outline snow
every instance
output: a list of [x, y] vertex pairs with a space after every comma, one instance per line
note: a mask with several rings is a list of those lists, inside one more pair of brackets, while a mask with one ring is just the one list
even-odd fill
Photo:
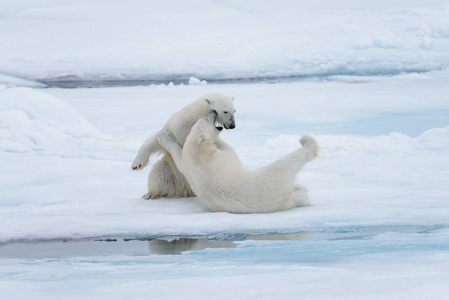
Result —
[[46, 87], [46, 85], [38, 82], [27, 80], [26, 80], [12, 76], [4, 75], [5, 74], [0, 74], [0, 90], [2, 90], [8, 87], [27, 87], [38, 88], [42, 88]]
[[[439, 72], [423, 76], [376, 78], [337, 78], [331, 81], [269, 84], [186, 85], [93, 89], [51, 89], [9, 88], [0, 92], [2, 135], [0, 188], [2, 195], [0, 239], [6, 241], [110, 236], [115, 238], [168, 236], [170, 241], [180, 236], [190, 236], [307, 231], [304, 239], [289, 241], [242, 240], [230, 248], [193, 248], [176, 257], [148, 254], [147, 246], [126, 246], [117, 253], [103, 254], [101, 250], [80, 250], [67, 257], [58, 257], [58, 245], [51, 258], [30, 255], [1, 259], [3, 294], [25, 299], [78, 299], [91, 295], [100, 298], [118, 298], [131, 294], [137, 299], [150, 295], [156, 299], [184, 299], [207, 298], [224, 284], [229, 288], [216, 297], [224, 299], [236, 295], [246, 298], [270, 298], [275, 294], [291, 299], [302, 293], [312, 299], [355, 299], [360, 297], [394, 299], [398, 297], [418, 299], [425, 295], [438, 295], [447, 288], [447, 273], [448, 181], [449, 126], [436, 127], [442, 121], [449, 125], [448, 114], [441, 120], [433, 115], [447, 111], [447, 77]], [[237, 128], [221, 134], [238, 152], [246, 167], [255, 168], [284, 155], [299, 146], [298, 139], [302, 133], [333, 132], [315, 135], [322, 147], [320, 158], [310, 163], [298, 177], [298, 181], [310, 188], [313, 206], [269, 214], [239, 215], [209, 212], [196, 198], [145, 201], [139, 197], [145, 192], [147, 171], [131, 172], [130, 165], [140, 145], [149, 134], [160, 128], [174, 109], [190, 102], [197, 96], [216, 90], [236, 96]], [[395, 120], [414, 113], [427, 121], [418, 124], [413, 117], [397, 127], [407, 127], [406, 133], [388, 131], [397, 126]], [[345, 127], [327, 128], [347, 122], [366, 133], [362, 136]], [[330, 237], [316, 238], [316, 232], [330, 232]], [[339, 232], [353, 232], [356, 236], [338, 237]], [[422, 102], [422, 95], [428, 95], [428, 101]], [[378, 128], [384, 122], [388, 128]]]
[[[204, 0], [164, 2], [130, 1], [17, 1], [2, 4], [0, 10], [0, 227], [0, 286], [2, 299], [144, 299], [249, 299], [296, 298], [319, 299], [445, 299], [449, 285], [449, 186], [449, 2], [445, 0], [417, 1], [276, 1], [208, 1]], [[161, 127], [173, 112], [208, 92], [221, 92], [235, 97], [236, 129], [220, 133], [235, 149], [246, 168], [258, 168], [298, 148], [301, 134], [313, 134], [321, 145], [320, 157], [308, 164], [296, 179], [310, 190], [312, 206], [274, 213], [242, 215], [211, 212], [195, 198], [143, 200], [149, 168], [139, 172], [131, 171], [131, 163], [145, 138]], [[62, 89], [49, 87], [60, 81], [82, 86], [106, 82], [123, 87]], [[108, 237], [117, 242], [94, 242]]]
[[201, 80], [194, 77], [190, 77], [189, 80], [188, 84], [191, 85], [205, 85], [208, 83], [204, 80]]
[[[256, 231], [291, 230], [298, 228], [320, 229], [336, 226], [360, 225], [447, 224], [448, 209], [444, 206], [448, 193], [444, 187], [449, 167], [446, 157], [449, 149], [448, 126], [437, 128], [432, 125], [426, 130], [411, 120], [408, 134], [383, 132], [379, 135], [377, 126], [385, 116], [403, 107], [401, 115], [429, 111], [429, 122], [438, 123], [439, 119], [431, 120], [433, 111], [448, 110], [445, 93], [448, 85], [441, 87], [429, 101], [421, 102], [421, 94], [431, 95], [434, 85], [442, 83], [440, 78], [417, 79], [400, 77], [353, 85], [343, 82], [298, 82], [283, 84], [180, 86], [160, 86], [101, 89], [51, 89], [38, 91], [25, 88], [8, 89], [1, 92], [2, 155], [5, 160], [2, 189], [7, 191], [0, 235], [1, 240], [30, 238], [34, 239], [106, 235], [165, 234], [201, 234]], [[317, 134], [317, 138], [322, 147], [320, 158], [308, 165], [297, 178], [311, 190], [314, 207], [297, 209], [277, 214], [246, 216], [210, 213], [195, 199], [143, 201], [140, 196], [145, 193], [147, 171], [131, 172], [130, 165], [140, 145], [148, 135], [161, 127], [173, 110], [173, 106], [181, 107], [201, 95], [217, 89], [236, 97], [237, 129], [221, 133], [235, 148], [246, 167], [257, 168], [285, 155], [299, 146], [298, 140], [301, 134], [325, 131], [329, 124], [349, 122], [353, 126], [363, 128], [368, 135], [350, 135], [343, 129], [333, 135]], [[385, 96], [379, 101], [372, 89]], [[291, 90], [303, 91], [305, 95], [291, 94]], [[96, 217], [95, 226], [90, 225], [92, 216]], [[415, 137], [409, 133], [424, 130]], [[387, 122], [394, 127], [395, 123], [393, 118]]]
[[366, 1], [321, 1], [317, 3], [305, 0], [295, 1], [287, 0], [272, 2], [226, 0], [221, 2], [205, 0], [162, 2], [136, 0], [126, 1], [83, 1], [74, 3], [68, 0], [34, 1], [19, 0], [2, 5], [0, 59], [1, 73], [39, 81], [101, 80], [154, 79], [170, 81], [183, 78], [186, 84], [191, 76], [204, 79], [221, 79], [305, 76], [387, 74], [433, 70], [447, 67], [449, 60], [447, 48], [449, 43], [449, 11], [447, 0], [419, 1], [377, 1], [373, 3]]
[[92, 139], [106, 138], [106, 135], [103, 134], [78, 114], [71, 106], [60, 100], [40, 92], [25, 88], [13, 88], [4, 90], [0, 94], [0, 119], [1, 131], [0, 140], [3, 144], [2, 150], [9, 152], [46, 151], [47, 154], [53, 153], [54, 148], [58, 145], [61, 146], [67, 145], [66, 149], [59, 149], [58, 154], [67, 153], [68, 148], [81, 141]]

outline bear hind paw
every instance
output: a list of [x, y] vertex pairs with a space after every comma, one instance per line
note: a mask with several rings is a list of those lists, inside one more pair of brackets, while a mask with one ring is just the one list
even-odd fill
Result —
[[308, 135], [303, 135], [300, 139], [299, 141], [303, 147], [309, 148], [311, 151], [314, 157], [317, 157], [318, 155], [319, 150], [319, 146], [315, 139], [312, 136]]

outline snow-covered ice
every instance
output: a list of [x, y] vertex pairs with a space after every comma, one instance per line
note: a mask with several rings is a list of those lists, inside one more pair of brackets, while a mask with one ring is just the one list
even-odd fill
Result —
[[[446, 158], [449, 150], [449, 126], [436, 127], [443, 122], [449, 124], [447, 96], [449, 85], [443, 85], [443, 79], [429, 76], [425, 78], [398, 77], [357, 84], [342, 82], [301, 82], [277, 84], [184, 86], [159, 86], [126, 88], [65, 90], [61, 89], [34, 90], [27, 88], [11, 88], [0, 92], [2, 132], [1, 137], [4, 161], [2, 177], [3, 207], [1, 239], [50, 238], [145, 234], [201, 234], [256, 231], [293, 230], [297, 228], [322, 229], [331, 226], [364, 225], [447, 224], [449, 209], [446, 205], [448, 191], [445, 187], [449, 162]], [[143, 201], [140, 196], [145, 193], [147, 171], [130, 172], [130, 165], [140, 145], [147, 136], [162, 126], [175, 107], [181, 107], [200, 95], [217, 89], [236, 96], [237, 129], [221, 133], [237, 151], [246, 167], [255, 168], [283, 156], [299, 146], [298, 138], [303, 133], [326, 132], [328, 125], [348, 123], [357, 128], [357, 136], [343, 127], [332, 134], [316, 134], [322, 149], [320, 159], [310, 163], [297, 178], [311, 190], [314, 206], [273, 214], [244, 216], [209, 212], [195, 199]], [[395, 132], [395, 118], [419, 113], [422, 118], [428, 118], [422, 125], [412, 119], [399, 126], [409, 126], [405, 132]], [[380, 132], [376, 124], [382, 124], [385, 117], [388, 121], [388, 131]], [[446, 112], [444, 119], [433, 118], [433, 113]], [[423, 93], [432, 97], [428, 101], [421, 100]], [[431, 91], [436, 84], [441, 84], [437, 92]], [[95, 215], [95, 225], [90, 224]], [[359, 135], [362, 129], [367, 135]]]
[[396, 0], [389, 1], [325, 0], [317, 2], [307, 0], [257, 1], [253, 0], [241, 1], [230, 0], [220, 1], [199, 0], [170, 2], [133, 0], [127, 1], [84, 1], [56, 0], [36, 1], [16, 0], [1, 5], [0, 31], [2, 39], [0, 46], [0, 73], [36, 80], [50, 81], [91, 80], [155, 79], [159, 80], [188, 79], [192, 76], [206, 80], [215, 79], [254, 78], [349, 74], [397, 74], [401, 72], [426, 71], [445, 68], [449, 62], [449, 8], [447, 0], [410, 1]]
[[[144, 242], [138, 248], [126, 247], [123, 252], [104, 256], [98, 252], [59, 258], [49, 258], [32, 259], [2, 259], [2, 292], [25, 299], [78, 299], [91, 295], [101, 298], [119, 298], [123, 296], [185, 299], [206, 298], [224, 284], [230, 288], [214, 298], [224, 299], [234, 295], [250, 298], [279, 295], [294, 299], [297, 293], [303, 293], [312, 299], [341, 298], [389, 298], [406, 297], [418, 299], [425, 294], [437, 295], [447, 288], [449, 190], [447, 186], [449, 163], [449, 130], [447, 117], [434, 117], [447, 110], [448, 77], [429, 74], [423, 77], [397, 77], [353, 83], [342, 80], [272, 84], [184, 86], [162, 86], [96, 89], [47, 89], [11, 88], [0, 92], [2, 161], [1, 184], [2, 197], [0, 237], [2, 241], [111, 236], [120, 240], [126, 237], [187, 236], [306, 231], [312, 233], [302, 241], [240, 241], [233, 248], [199, 249], [176, 257], [142, 256], [149, 251]], [[246, 167], [254, 168], [284, 155], [298, 146], [298, 138], [303, 133], [321, 132], [316, 136], [322, 146], [321, 157], [310, 163], [297, 178], [311, 190], [313, 206], [270, 214], [240, 215], [209, 212], [196, 198], [146, 201], [139, 197], [145, 192], [147, 171], [137, 172], [130, 171], [130, 163], [146, 136], [160, 127], [176, 107], [186, 104], [197, 96], [217, 89], [236, 96], [237, 128], [221, 135], [235, 147]], [[313, 239], [313, 232], [335, 232], [352, 231], [359, 237]], [[398, 124], [406, 133], [394, 132], [396, 118], [400, 120], [408, 115], [413, 117]], [[413, 288], [413, 292], [397, 288], [398, 285]], [[358, 128], [355, 135], [350, 126], [340, 126], [346, 123]], [[429, 95], [428, 101], [422, 101], [422, 95]], [[325, 292], [320, 282], [327, 282]], [[408, 272], [412, 263], [413, 273]]]
[[[5, 299], [210, 299], [271, 299], [275, 298], [296, 299], [447, 299], [449, 276], [449, 4], [447, 0], [414, 1], [275, 1], [177, 1], [171, 2], [125, 1], [18, 1], [0, 4], [0, 298]], [[222, 137], [235, 148], [246, 168], [258, 168], [298, 148], [301, 134], [314, 134], [321, 146], [320, 157], [308, 164], [296, 179], [310, 190], [312, 206], [275, 213], [243, 215], [210, 212], [196, 198], [143, 200], [148, 170], [136, 172], [129, 167], [145, 137], [159, 129], [172, 113], [207, 92], [222, 92], [236, 97], [236, 129], [222, 132]], [[86, 86], [108, 81], [108, 85], [135, 85], [138, 79], [153, 85], [90, 89], [45, 88], [60, 82]], [[94, 242], [108, 238], [117, 242]]]

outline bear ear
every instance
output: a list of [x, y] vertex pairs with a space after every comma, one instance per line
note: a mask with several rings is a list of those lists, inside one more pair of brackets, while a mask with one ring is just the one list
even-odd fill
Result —
[[199, 135], [198, 138], [198, 144], [204, 143], [202, 142], [205, 140], [205, 136], [203, 135]]
[[207, 104], [211, 105], [212, 103], [212, 101], [206, 98], [205, 100]]

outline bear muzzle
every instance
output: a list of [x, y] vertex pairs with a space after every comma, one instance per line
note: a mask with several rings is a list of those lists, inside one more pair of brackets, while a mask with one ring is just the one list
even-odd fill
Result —
[[233, 120], [229, 125], [225, 123], [224, 126], [226, 129], [234, 129], [235, 127], [235, 121]]

